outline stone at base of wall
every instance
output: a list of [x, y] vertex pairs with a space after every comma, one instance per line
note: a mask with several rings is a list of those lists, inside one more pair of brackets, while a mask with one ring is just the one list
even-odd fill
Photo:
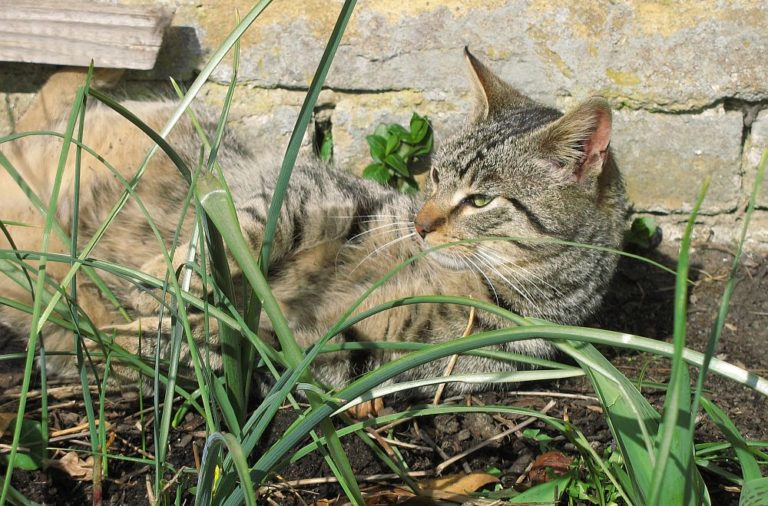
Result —
[[[735, 253], [736, 247], [741, 235], [744, 221], [744, 213], [738, 215], [734, 214], [711, 216], [698, 216], [693, 230], [692, 243], [696, 245], [707, 244], [716, 245], [731, 249]], [[750, 221], [745, 242], [745, 248], [752, 251], [768, 253], [768, 211], [762, 210], [756, 210], [753, 214]], [[674, 244], [676, 249], [679, 245], [684, 234], [688, 219], [688, 215], [681, 214], [677, 215], [657, 215], [653, 216], [657, 223], [662, 228], [663, 234], [662, 242], [666, 249]], [[640, 216], [650, 216], [645, 214], [635, 214], [632, 219]]]

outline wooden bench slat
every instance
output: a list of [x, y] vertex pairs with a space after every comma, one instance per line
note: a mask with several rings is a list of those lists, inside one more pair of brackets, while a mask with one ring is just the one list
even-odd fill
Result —
[[51, 1], [33, 2], [16, 0], [0, 6], [0, 61], [14, 61], [82, 66], [88, 66], [92, 59], [97, 67], [136, 69], [149, 69], [153, 67], [162, 42], [163, 33], [172, 16], [172, 10], [158, 6], [127, 6], [80, 2], [64, 2], [56, 3]]

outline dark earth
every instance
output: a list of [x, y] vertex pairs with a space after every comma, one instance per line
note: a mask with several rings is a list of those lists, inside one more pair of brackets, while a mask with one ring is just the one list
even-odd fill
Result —
[[[674, 276], [636, 260], [623, 258], [602, 310], [590, 325], [669, 341], [672, 333]], [[729, 315], [716, 356], [762, 375], [768, 375], [768, 262], [764, 255], [746, 254], [739, 269]], [[418, 419], [418, 428], [411, 422], [394, 428], [394, 437], [416, 447], [399, 449], [411, 470], [431, 472], [442, 460], [433, 444], [450, 457], [522, 421], [495, 416], [475, 414]], [[455, 400], [460, 403], [504, 404], [541, 410], [551, 400], [556, 402], [547, 414], [561, 418], [565, 413], [573, 425], [584, 434], [599, 454], [611, 446], [611, 435], [586, 379], [580, 379], [527, 386], [528, 392], [499, 394], [493, 393]], [[691, 277], [695, 283], [689, 291], [688, 346], [703, 352], [733, 259], [732, 250], [704, 244], [693, 247]], [[534, 440], [511, 435], [472, 454], [445, 469], [443, 474], [462, 473], [466, 466], [473, 471], [500, 470], [503, 488], [512, 487], [518, 481], [524, 486], [531, 463], [545, 450], [554, 450], [572, 458], [578, 455], [572, 444], [537, 421], [530, 426], [556, 438], [544, 447]], [[708, 397], [725, 410], [746, 439], [768, 440], [768, 401], [748, 388], [710, 374], [707, 381]], [[91, 504], [94, 495], [91, 481], [77, 480], [57, 468], [44, 471], [14, 472], [12, 484], [30, 500], [48, 504]], [[102, 489], [105, 504], [147, 504], [147, 477], [154, 479], [154, 469], [142, 464], [112, 460]], [[646, 382], [643, 392], [658, 409], [663, 405], [663, 395], [653, 384], [667, 382], [670, 370], [666, 360], [617, 349], [601, 349], [626, 376]], [[174, 478], [171, 473], [165, 477], [188, 487], [195, 482], [194, 466], [204, 441], [204, 426], [200, 416], [188, 414], [181, 427], [172, 433], [170, 461], [180, 469], [189, 466]], [[138, 457], [143, 452], [138, 403], [113, 398], [105, 410], [117, 438], [111, 443], [111, 453]], [[272, 504], [300, 504], [339, 497], [337, 485], [298, 485], [265, 492], [261, 499]], [[51, 432], [83, 422], [85, 413], [77, 393], [48, 401]], [[347, 437], [344, 443], [355, 473], [364, 476], [390, 472], [357, 437]], [[279, 482], [331, 476], [321, 457], [314, 453], [281, 473]], [[5, 362], [0, 370], [0, 384], [8, 386], [2, 395], [0, 412], [16, 412], [13, 392], [18, 391], [20, 362]], [[705, 470], [703, 474], [715, 505], [738, 504], [739, 487]], [[697, 442], [724, 440], [717, 428], [702, 417], [697, 426]], [[51, 443], [51, 447], [89, 449], [87, 429], [69, 439]], [[674, 269], [674, 245], [664, 245], [646, 256]], [[288, 410], [280, 410], [269, 435], [273, 442], [294, 418]], [[40, 399], [30, 395], [28, 403], [28, 416], [39, 417]], [[372, 493], [393, 488], [392, 482], [362, 483]], [[5, 353], [22, 349], [18, 341], [5, 332]], [[717, 464], [740, 476], [739, 467], [725, 458]], [[146, 453], [154, 454], [151, 427], [146, 432]], [[557, 393], [577, 394], [575, 398], [557, 397]], [[144, 422], [151, 425], [151, 411], [146, 411]], [[6, 433], [0, 442], [6, 445], [11, 441]], [[187, 505], [194, 501], [191, 495], [182, 498]]]

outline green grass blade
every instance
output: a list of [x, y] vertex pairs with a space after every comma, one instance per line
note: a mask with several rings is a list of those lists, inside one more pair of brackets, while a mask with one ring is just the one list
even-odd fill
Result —
[[731, 444], [741, 467], [743, 479], [745, 483], [752, 480], [762, 478], [762, 474], [758, 463], [743, 437], [733, 423], [723, 411], [713, 403], [702, 396], [701, 401], [702, 406], [712, 420]]
[[[72, 309], [71, 316], [76, 330], [74, 334], [76, 359], [90, 436], [92, 454], [95, 459], [99, 458], [100, 451], [105, 450], [103, 442], [104, 421], [102, 417], [100, 426], [98, 430], [95, 423], [96, 419], [89, 385], [84, 354], [84, 340], [79, 331], [79, 322], [78, 311]], [[70, 251], [71, 259], [77, 258], [78, 244], [79, 210], [80, 180], [84, 130], [86, 118], [86, 106], [88, 93], [93, 74], [93, 64], [90, 65], [83, 88], [83, 106], [80, 110], [75, 150], [75, 167], [73, 194]], [[70, 288], [70, 298], [73, 304], [77, 304], [77, 282], [76, 277]], [[102, 388], [100, 406], [103, 410], [103, 392]], [[97, 489], [100, 485], [100, 480], [95, 480], [94, 485]], [[108, 372], [108, 366], [105, 370], [105, 382]], [[43, 413], [47, 414], [47, 409], [43, 406]], [[108, 459], [104, 458], [104, 467]], [[45, 386], [45, 380], [41, 383]]]
[[652, 468], [654, 464], [653, 445], [653, 438], [659, 426], [660, 416], [636, 388], [634, 384], [616, 369], [591, 345], [584, 343], [554, 343], [560, 350], [574, 358], [587, 373], [606, 413], [606, 419], [626, 466], [631, 486], [624, 485], [634, 504], [641, 505], [646, 504], [644, 492], [650, 484]]
[[485, 385], [516, 384], [528, 382], [556, 381], [562, 379], [584, 376], [585, 372], [577, 367], [570, 370], [544, 370], [465, 374], [459, 374], [401, 382], [375, 387], [356, 398], [350, 399], [333, 414], [339, 414], [359, 404], [376, 398], [420, 388], [442, 384], [456, 383]]
[[510, 504], [518, 504], [529, 505], [534, 504], [543, 506], [546, 505], [556, 506], [570, 483], [575, 477], [573, 472], [569, 472], [562, 476], [558, 476], [550, 480], [535, 486], [506, 501]]
[[270, 251], [277, 224], [280, 209], [282, 205], [292, 171], [306, 130], [313, 113], [314, 107], [347, 24], [356, 4], [356, 0], [345, 0], [333, 30], [314, 75], [290, 138], [283, 160], [266, 221], [260, 257], [262, 272], [266, 274], [269, 263]]
[[739, 506], [765, 506], [768, 502], [768, 477], [752, 480], [744, 483], [739, 501]]
[[272, 293], [266, 280], [259, 269], [255, 267], [250, 247], [242, 234], [234, 204], [219, 179], [207, 173], [199, 178], [195, 190], [198, 198], [202, 206], [225, 241], [231, 254], [243, 271], [244, 275], [261, 299], [261, 303], [271, 320], [284, 355], [290, 367], [296, 364], [303, 358], [303, 353], [293, 337], [287, 321], [280, 311], [279, 304]]
[[743, 248], [752, 215], [755, 209], [758, 195], [762, 186], [768, 161], [768, 147], [763, 152], [758, 167], [756, 177], [750, 197], [747, 210], [745, 214], [737, 249], [724, 290], [716, 319], [712, 327], [704, 356], [704, 363], [699, 372], [692, 404], [691, 430], [692, 432], [710, 362], [719, 342], [725, 322], [732, 294], [735, 287], [737, 270], [740, 264]]
[[704, 182], [687, 224], [680, 248], [674, 307], [674, 353], [672, 359], [672, 370], [666, 395], [653, 472], [647, 497], [649, 505], [654, 506], [660, 504], [662, 488], [665, 490], [663, 504], [674, 504], [698, 506], [708, 501], [708, 495], [704, 489], [703, 482], [695, 467], [693, 448], [693, 438], [691, 414], [690, 382], [687, 365], [682, 358], [686, 337], [689, 257], [690, 243], [695, 221], [709, 186], [710, 179], [706, 178]]
[[[249, 376], [248, 369], [253, 366], [247, 360], [251, 354], [243, 351], [248, 349], [247, 342], [240, 331], [221, 325], [219, 329], [219, 338], [226, 389], [228, 397], [226, 404], [234, 410], [234, 420], [227, 420], [232, 432], [239, 434], [246, 415], [247, 391], [245, 378]], [[235, 301], [235, 288], [229, 268], [228, 260], [223, 240], [213, 224], [205, 218], [208, 233], [206, 237], [210, 256], [212, 273], [216, 286], [222, 291], [225, 298], [230, 301]], [[238, 40], [234, 47], [232, 75], [225, 100], [211, 147], [207, 165], [207, 174], [213, 172], [217, 154], [223, 138], [227, 119], [236, 86], [239, 63], [240, 45]], [[237, 426], [232, 426], [233, 421], [237, 422]]]
[[239, 477], [244, 494], [245, 504], [249, 506], [255, 506], [257, 503], [255, 489], [250, 477], [246, 457], [236, 437], [230, 434], [217, 432], [210, 435], [207, 439], [203, 454], [195, 501], [196, 506], [215, 504], [214, 498], [215, 476], [219, 461], [219, 457], [222, 447], [226, 447], [233, 461]]
[[[63, 175], [76, 122], [85, 97], [83, 88], [79, 89], [68, 120], [64, 139], [47, 209], [41, 244], [42, 255], [39, 260], [38, 273], [34, 292], [40, 295], [44, 290], [46, 279], [46, 267], [48, 247], [51, 233], [56, 214]], [[26, 399], [29, 389], [36, 351], [37, 343], [45, 318], [42, 306], [43, 297], [37, 297], [33, 304], [32, 321], [27, 346], [27, 354], [25, 362], [25, 373], [23, 378], [15, 429], [13, 435], [7, 468], [0, 498], [0, 505], [4, 504], [8, 497], [11, 477], [21, 435], [22, 424], [26, 406]]]
[[[262, 273], [255, 264], [248, 245], [243, 236], [239, 225], [233, 203], [219, 181], [208, 174], [200, 179], [197, 186], [199, 200], [227, 244], [231, 253], [241, 267], [246, 278], [254, 289], [270, 319], [290, 368], [296, 368], [303, 358], [303, 354], [292, 335], [286, 320]], [[332, 439], [329, 448], [335, 462], [343, 473], [339, 477], [340, 482], [353, 500], [362, 501], [354, 476], [338, 439], [334, 441], [335, 429], [327, 419], [319, 423], [324, 432]], [[307, 396], [312, 404], [318, 402], [311, 394]], [[302, 375], [307, 366], [297, 372]]]

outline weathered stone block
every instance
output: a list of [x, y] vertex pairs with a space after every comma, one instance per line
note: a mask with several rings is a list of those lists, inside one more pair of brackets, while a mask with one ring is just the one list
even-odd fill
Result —
[[753, 215], [749, 226], [746, 243], [748, 248], [768, 250], [768, 212], [764, 211], [756, 211]]
[[[768, 110], [763, 110], [758, 115], [753, 122], [751, 126], [751, 132], [745, 147], [744, 160], [745, 188], [745, 194], [750, 195], [754, 185], [759, 163], [763, 153], [768, 147]], [[768, 208], [768, 180], [764, 179], [762, 187], [757, 199], [757, 206], [764, 209]]]
[[612, 145], [620, 167], [625, 176], [628, 192], [636, 210], [654, 212], [686, 212], [692, 209], [703, 181], [708, 176], [712, 177], [708, 194], [701, 211], [708, 214], [734, 210], [740, 201], [741, 189], [740, 163], [742, 126], [743, 122], [741, 113], [717, 108], [698, 114], [657, 114], [640, 111], [617, 111], [614, 116], [614, 132]]
[[[763, 0], [724, 2], [685, 0], [678, 2], [558, 2], [551, 0], [452, 0], [440, 2], [417, 0], [405, 3], [392, 0], [373, 0], [358, 4], [328, 78], [328, 85], [338, 90], [385, 91], [408, 89], [454, 92], [464, 89], [461, 48], [467, 44], [518, 87], [550, 103], [555, 97], [603, 94], [615, 103], [637, 108], [680, 111], [704, 108], [726, 97], [755, 101], [768, 99], [768, 68], [763, 60], [768, 51], [768, 38], [764, 36], [768, 20], [768, 8]], [[342, 1], [308, 0], [303, 2], [275, 1], [254, 24], [243, 40], [240, 79], [265, 87], [305, 87], [310, 81]], [[178, 7], [175, 24], [197, 27], [204, 53], [217, 48], [232, 28], [235, 9], [245, 12], [252, 6], [250, 0], [207, 0], [198, 4]], [[230, 74], [230, 61], [226, 61], [213, 77], [225, 82]]]

